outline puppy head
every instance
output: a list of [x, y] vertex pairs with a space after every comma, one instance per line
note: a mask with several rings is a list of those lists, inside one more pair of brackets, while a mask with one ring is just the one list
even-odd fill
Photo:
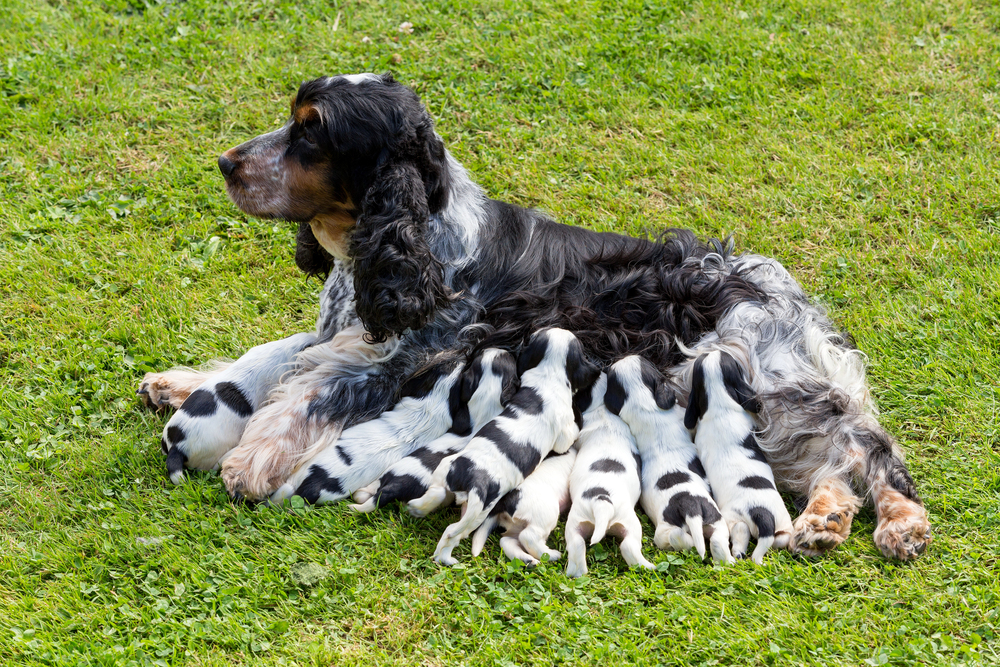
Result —
[[391, 334], [422, 327], [451, 294], [443, 284], [443, 268], [429, 252], [424, 237], [428, 216], [445, 207], [448, 188], [447, 154], [416, 94], [387, 75], [368, 74], [323, 78], [303, 83], [293, 103], [290, 117], [282, 128], [260, 136], [225, 152], [218, 160], [231, 199], [246, 213], [262, 218], [280, 218], [300, 223], [296, 261], [307, 273], [329, 271], [333, 257], [354, 258], [358, 314], [376, 341], [383, 341]]
[[752, 413], [757, 413], [761, 410], [759, 401], [745, 377], [742, 366], [729, 353], [716, 350], [699, 356], [692, 365], [691, 392], [685, 416], [685, 426], [692, 430], [708, 408], [710, 400], [720, 400], [725, 394], [742, 409]]
[[545, 363], [562, 364], [571, 389], [574, 394], [580, 390], [591, 386], [597, 379], [600, 374], [600, 367], [588, 360], [585, 356], [581, 342], [569, 331], [558, 328], [546, 328], [534, 333], [518, 357], [518, 374], [522, 375], [527, 371]]
[[608, 386], [605, 396], [605, 406], [614, 414], [620, 414], [626, 402], [630, 399], [641, 409], [652, 409], [669, 410], [674, 407], [676, 400], [675, 394], [663, 375], [650, 361], [632, 354], [613, 364], [609, 371]]
[[[509, 352], [495, 348], [488, 348], [479, 353], [468, 365], [453, 388], [449, 397], [449, 405], [453, 420], [453, 425], [449, 432], [464, 436], [471, 434], [475, 418], [480, 418], [470, 406], [470, 402], [479, 394], [480, 403], [491, 403], [494, 407], [505, 406], [518, 390], [518, 379], [514, 358]], [[488, 404], [481, 408], [489, 408]]]

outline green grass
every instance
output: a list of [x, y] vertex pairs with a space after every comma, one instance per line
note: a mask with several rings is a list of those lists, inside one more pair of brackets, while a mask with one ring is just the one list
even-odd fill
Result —
[[[1000, 7], [992, 0], [750, 0], [736, 5], [719, 1], [386, 2], [380, 4], [309, 0], [48, 0], [3, 0], [0, 38], [0, 663], [42, 665], [602, 664], [974, 664], [1000, 661], [997, 378], [1000, 374]], [[902, 442], [935, 528], [935, 541], [921, 560], [905, 565], [884, 561], [872, 544], [873, 512], [863, 511], [847, 544], [826, 558], [809, 562], [784, 553], [722, 569], [646, 547], [661, 572], [628, 572], [612, 546], [590, 552], [591, 576], [570, 582], [554, 564], [529, 572], [503, 561], [495, 542], [474, 562], [461, 547], [462, 567], [442, 571], [427, 558], [449, 517], [419, 521], [392, 511], [359, 518], [342, 506], [284, 512], [233, 507], [212, 473], [173, 488], [166, 479], [157, 439], [165, 418], [140, 411], [133, 389], [144, 371], [238, 355], [250, 346], [313, 326], [319, 283], [303, 279], [292, 263], [293, 226], [248, 219], [227, 201], [214, 161], [220, 152], [282, 122], [299, 81], [319, 75], [388, 69], [422, 94], [451, 150], [493, 196], [536, 207], [576, 225], [635, 233], [682, 225], [705, 235], [735, 234], [740, 247], [779, 257], [869, 354], [871, 383], [886, 425]]]

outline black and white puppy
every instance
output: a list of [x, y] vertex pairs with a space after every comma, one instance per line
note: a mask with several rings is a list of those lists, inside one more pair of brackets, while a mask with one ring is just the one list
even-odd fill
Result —
[[391, 466], [378, 480], [355, 492], [353, 498], [356, 504], [350, 505], [352, 509], [364, 513], [370, 512], [394, 501], [406, 502], [424, 495], [431, 483], [433, 474], [444, 459], [463, 450], [471, 438], [473, 433], [499, 414], [517, 389], [516, 361], [509, 352], [495, 348], [489, 348], [479, 353], [463, 372], [456, 387], [458, 392], [458, 409], [453, 414], [453, 425], [449, 432], [421, 447]]
[[694, 444], [684, 422], [686, 413], [676, 402], [675, 393], [667, 384], [662, 374], [648, 361], [637, 356], [629, 356], [614, 364], [609, 371], [605, 403], [610, 412], [620, 416], [629, 427], [635, 439], [642, 462], [642, 482], [641, 505], [656, 526], [653, 542], [661, 549], [686, 550], [694, 547], [701, 557], [705, 557], [705, 538], [708, 538], [713, 559], [719, 562], [732, 562], [729, 547], [729, 531], [720, 509], [713, 498]]
[[[452, 461], [445, 478], [445, 491], [453, 493], [457, 503], [464, 505], [461, 520], [447, 527], [439, 542], [432, 558], [439, 563], [451, 566], [457, 562], [451, 555], [452, 550], [485, 520], [499, 499], [523, 482], [550, 452], [564, 453], [571, 447], [579, 432], [573, 409], [572, 398], [575, 392], [592, 384], [599, 374], [599, 368], [585, 358], [581, 344], [573, 334], [563, 329], [550, 328], [535, 332], [517, 359], [521, 387], [502, 414], [489, 422], [479, 430], [463, 452]], [[432, 486], [425, 495], [441, 493]]]
[[692, 368], [691, 393], [685, 416], [685, 425], [690, 429], [697, 427], [695, 445], [730, 533], [733, 557], [738, 558], [745, 556], [751, 534], [758, 541], [751, 558], [760, 565], [769, 547], [786, 548], [792, 532], [792, 520], [775, 486], [772, 470], [755, 437], [753, 414], [760, 410], [758, 400], [745, 378], [742, 367], [730, 354], [716, 350], [700, 356]]
[[570, 448], [565, 454], [550, 454], [517, 488], [503, 496], [473, 535], [471, 549], [474, 557], [480, 554], [492, 530], [498, 525], [506, 531], [500, 540], [501, 551], [511, 560], [519, 559], [530, 566], [537, 565], [545, 554], [552, 562], [561, 558], [561, 552], [548, 547], [547, 540], [557, 524], [560, 516], [570, 506], [569, 477], [577, 457], [576, 449]]
[[416, 374], [401, 387], [399, 403], [377, 418], [346, 429], [336, 439], [335, 432], [327, 431], [323, 438], [334, 436], [331, 442], [320, 441], [315, 445], [319, 451], [295, 471], [288, 480], [271, 495], [270, 502], [276, 504], [294, 495], [302, 496], [308, 502], [320, 504], [341, 500], [376, 479], [388, 468], [417, 449], [456, 428], [468, 432], [470, 427], [459, 406], [459, 379], [464, 365], [446, 352], [443, 357]]
[[634, 509], [640, 497], [640, 461], [635, 441], [627, 425], [618, 417], [609, 412], [604, 401], [608, 378], [603, 372], [589, 391], [580, 391], [573, 401], [583, 417], [583, 426], [577, 441], [578, 456], [570, 480], [571, 508], [566, 522], [567, 576], [574, 578], [587, 574], [585, 538], [590, 537], [590, 545], [598, 544], [607, 532], [621, 539], [620, 550], [623, 558], [629, 566], [655, 567], [642, 554], [642, 526]]

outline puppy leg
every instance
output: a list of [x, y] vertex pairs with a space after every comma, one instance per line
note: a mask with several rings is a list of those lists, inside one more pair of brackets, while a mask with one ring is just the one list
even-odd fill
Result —
[[519, 533], [518, 540], [527, 552], [540, 561], [546, 553], [549, 557], [550, 561], [556, 561], [560, 559], [562, 554], [556, 550], [548, 548], [546, 541], [552, 529], [538, 524], [530, 524]]
[[744, 558], [750, 541], [751, 531], [747, 523], [741, 517], [727, 521], [730, 533], [731, 546], [731, 554], [734, 559], [739, 559]]
[[525, 550], [517, 537], [506, 534], [500, 539], [501, 550], [509, 560], [520, 560], [529, 566], [533, 567], [539, 564], [539, 560]]
[[619, 523], [620, 528], [617, 532], [621, 539], [620, 546], [620, 551], [623, 558], [630, 567], [638, 566], [648, 569], [655, 569], [654, 565], [645, 558], [642, 553], [642, 525], [634, 512], [623, 517]]
[[849, 536], [853, 518], [861, 505], [861, 501], [853, 492], [850, 486], [843, 478], [834, 477], [825, 479], [814, 485], [807, 507], [793, 522], [793, 530], [790, 541], [790, 550], [808, 556], [817, 556], [838, 546]]
[[704, 531], [709, 540], [709, 548], [715, 562], [726, 564], [734, 563], [734, 559], [730, 550], [730, 534], [728, 524], [724, 519], [720, 518], [716, 523], [705, 525]]
[[375, 509], [375, 502], [367, 503], [378, 492], [381, 480], [376, 481], [355, 491], [352, 498], [357, 507], [371, 505], [371, 509], [362, 510], [352, 506], [356, 511], [367, 512]]
[[448, 490], [442, 485], [432, 485], [422, 497], [412, 500], [407, 503], [408, 512], [415, 517], [424, 517], [446, 503], [447, 498], [449, 494]]
[[161, 373], [146, 373], [140, 383], [136, 393], [148, 409], [159, 411], [169, 408], [178, 409], [191, 393], [204, 383], [212, 376], [225, 370], [230, 365], [226, 363], [215, 363], [210, 370], [200, 371], [184, 368], [177, 368]]
[[587, 573], [586, 554], [586, 533], [591, 531], [592, 527], [588, 529], [588, 525], [579, 512], [574, 512], [576, 505], [572, 505], [566, 524], [565, 535], [567, 559], [566, 575], [571, 578], [577, 578]]
[[448, 526], [441, 537], [433, 555], [433, 560], [447, 566], [452, 566], [458, 562], [451, 554], [454, 548], [477, 527], [487, 516], [495, 501], [489, 507], [485, 507], [477, 491], [473, 490], [469, 494], [460, 520]]
[[684, 551], [693, 548], [694, 542], [688, 533], [686, 528], [675, 526], [666, 522], [662, 522], [657, 525], [654, 535], [654, 543], [659, 549], [663, 550]]

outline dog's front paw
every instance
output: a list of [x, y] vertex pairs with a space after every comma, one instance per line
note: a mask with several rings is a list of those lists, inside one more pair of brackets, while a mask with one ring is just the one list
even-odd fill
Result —
[[195, 371], [181, 370], [174, 370], [161, 373], [146, 373], [139, 385], [136, 392], [146, 407], [155, 411], [161, 411], [169, 408], [178, 409], [193, 391], [205, 381], [207, 374]]
[[923, 507], [912, 502], [906, 512], [897, 512], [884, 519], [880, 520], [874, 532], [874, 541], [884, 556], [901, 560], [911, 560], [916, 558], [924, 552], [928, 544], [932, 541], [931, 528], [926, 516], [926, 512]]

